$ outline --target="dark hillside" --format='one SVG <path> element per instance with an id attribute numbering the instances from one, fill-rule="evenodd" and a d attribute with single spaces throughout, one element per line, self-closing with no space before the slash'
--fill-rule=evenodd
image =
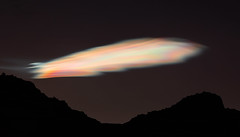
<path id="1" fill-rule="evenodd" d="M 35 87 L 33 83 L 17 78 L 13 76 L 2 74 L 0 77 L 0 117 L 2 122 L 0 124 L 1 130 L 0 134 L 4 134 L 10 136 L 47 136 L 45 135 L 63 136 L 79 134 L 81 132 L 87 132 L 87 129 L 94 129 L 100 124 L 97 120 L 90 118 L 82 112 L 73 110 L 67 105 L 65 101 L 61 101 L 55 98 L 50 98 L 48 97 Z"/>
<path id="2" fill-rule="evenodd" d="M 92 136 L 99 136 L 118 137 L 127 136 L 131 137 L 140 136 L 153 137 L 157 136 L 180 137 L 204 137 L 208 136 L 215 137 L 235 137 L 240 136 L 240 111 L 232 109 L 224 108 L 224 107 L 221 97 L 215 94 L 207 92 L 204 92 L 186 97 L 174 105 L 168 108 L 139 115 L 133 118 L 128 122 L 124 124 L 103 124 L 92 118 L 90 118 L 83 112 L 71 109 L 66 103 L 55 98 L 49 98 L 34 86 L 34 84 L 11 75 L 6 75 L 3 73 L 0 77 L 0 136 L 9 137 L 69 137 Z"/>

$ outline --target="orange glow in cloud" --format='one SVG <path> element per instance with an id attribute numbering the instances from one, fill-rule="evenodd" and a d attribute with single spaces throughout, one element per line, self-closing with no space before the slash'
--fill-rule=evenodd
<path id="1" fill-rule="evenodd" d="M 62 57 L 52 60 L 48 62 L 40 63 L 31 63 L 32 66 L 29 68 L 33 68 L 32 72 L 37 75 L 33 78 L 39 79 L 43 78 L 64 77 L 80 77 L 97 76 L 102 74 L 105 72 L 116 72 L 123 71 L 134 68 L 140 68 L 157 66 L 162 65 L 178 63 L 186 61 L 189 58 L 197 55 L 201 52 L 204 47 L 202 45 L 184 40 L 180 40 L 159 38 L 140 38 L 142 39 L 137 39 L 122 41 L 115 43 L 103 46 L 92 48 Z"/>

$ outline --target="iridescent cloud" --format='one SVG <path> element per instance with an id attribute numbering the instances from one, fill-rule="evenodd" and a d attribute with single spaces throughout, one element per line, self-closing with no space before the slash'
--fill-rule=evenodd
<path id="1" fill-rule="evenodd" d="M 140 68 L 156 66 L 168 64 L 180 63 L 185 61 L 189 58 L 197 55 L 201 52 L 204 47 L 202 45 L 184 40 L 180 39 L 156 38 L 140 38 L 142 39 L 137 39 L 122 41 L 108 45 L 92 48 L 82 51 L 75 53 L 43 63 L 31 63 L 32 72 L 35 74 L 35 78 L 39 79 L 42 78 L 65 77 L 80 77 L 97 76 L 106 72 L 114 72 L 123 71 L 134 68 Z"/>

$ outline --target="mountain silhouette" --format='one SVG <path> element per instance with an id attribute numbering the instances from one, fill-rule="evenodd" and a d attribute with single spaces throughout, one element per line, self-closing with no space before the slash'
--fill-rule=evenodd
<path id="1" fill-rule="evenodd" d="M 139 115 L 131 120 L 124 124 L 128 127 L 133 131 L 144 131 L 140 135 L 155 136 L 192 136 L 196 137 L 201 136 L 232 136 L 239 135 L 240 125 L 240 112 L 236 110 L 232 109 L 225 109 L 222 100 L 218 95 L 207 92 L 202 92 L 202 93 L 190 96 L 184 98 L 176 104 L 169 108 L 164 109 L 159 111 L 153 111 L 146 114 Z"/>
<path id="2" fill-rule="evenodd" d="M 3 72 L 0 76 L 0 136 L 7 137 L 51 137 L 58 137 L 103 136 L 114 137 L 127 136 L 136 137 L 140 136 L 153 137 L 157 136 L 180 137 L 203 137 L 207 136 L 216 137 L 234 137 L 240 136 L 240 111 L 232 109 L 225 108 L 222 101 L 221 97 L 215 94 L 207 92 L 204 92 L 189 96 L 184 98 L 174 105 L 168 108 L 139 115 L 133 118 L 129 121 L 123 124 L 100 123 L 99 121 L 89 117 L 83 112 L 71 109 L 65 101 L 58 100 L 57 98 L 49 98 L 38 89 L 30 82 L 16 77 L 12 75 L 7 75 Z"/>
<path id="3" fill-rule="evenodd" d="M 96 120 L 88 117 L 82 112 L 71 109 L 66 103 L 55 98 L 50 98 L 48 97 L 35 87 L 33 83 L 15 77 L 11 75 L 9 76 L 3 73 L 0 77 L 0 117 L 1 121 L 0 126 L 0 136 L 14 136 L 12 137 L 21 136 L 29 136 L 34 137 L 39 136 L 69 136 L 87 132 L 88 129 L 93 129 L 97 127 L 101 123 Z"/>

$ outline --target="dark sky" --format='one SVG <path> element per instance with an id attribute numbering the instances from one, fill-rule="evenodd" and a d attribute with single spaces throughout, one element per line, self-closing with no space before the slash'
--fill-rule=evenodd
<path id="1" fill-rule="evenodd" d="M 0 0 L 0 70 L 34 82 L 37 87 L 48 96 L 54 96 L 67 102 L 72 108 L 83 111 L 89 116 L 97 119 L 102 122 L 122 123 L 127 121 L 138 114 L 145 113 L 154 110 L 159 110 L 172 105 L 185 96 L 197 93 L 205 90 L 220 95 L 223 99 L 225 106 L 240 110 L 240 78 L 240 65 L 239 61 L 240 57 L 240 43 L 239 39 L 240 33 L 239 4 L 228 1 L 224 3 L 218 1 L 214 3 L 169 1 L 126 2 L 122 1 L 107 2 L 101 1 L 84 3 L 79 1 L 65 0 Z M 140 69 L 135 69 L 125 72 L 108 73 L 99 77 L 75 78 L 30 79 L 32 75 L 23 69 L 28 63 L 46 61 L 75 52 L 89 48 L 108 44 L 122 40 L 143 37 L 173 37 L 184 38 L 207 46 L 208 48 L 203 54 L 182 64 L 164 66 L 152 68 Z"/>

